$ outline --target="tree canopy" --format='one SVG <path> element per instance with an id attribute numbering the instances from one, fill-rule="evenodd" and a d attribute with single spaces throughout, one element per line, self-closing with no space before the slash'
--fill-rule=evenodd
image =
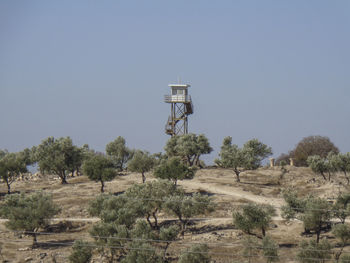
<path id="1" fill-rule="evenodd" d="M 182 232 L 183 234 L 187 224 L 192 216 L 203 214 L 208 211 L 212 211 L 213 205 L 209 197 L 198 194 L 188 195 L 179 187 L 166 180 L 158 180 L 134 185 L 128 189 L 122 194 L 117 196 L 111 195 L 101 195 L 91 202 L 89 211 L 90 215 L 99 217 L 101 220 L 93 226 L 90 232 L 94 239 L 100 250 L 108 252 L 111 263 L 116 257 L 124 262 L 166 262 L 166 251 L 172 240 L 176 239 L 179 233 L 179 228 L 175 225 L 162 224 L 161 226 L 157 222 L 157 214 L 161 212 L 178 216 Z M 157 243 L 164 243 L 158 246 L 163 249 L 163 255 L 160 255 L 157 250 L 152 249 L 150 240 L 158 240 Z M 136 247 L 139 248 L 143 247 L 146 251 L 140 250 L 126 250 L 122 248 L 126 246 L 130 248 Z"/>
<path id="2" fill-rule="evenodd" d="M 35 246 L 37 241 L 36 238 L 36 233 L 40 227 L 42 228 L 48 225 L 50 218 L 60 212 L 60 208 L 52 202 L 52 196 L 41 192 L 37 192 L 32 194 L 27 195 L 21 194 L 14 194 L 6 196 L 5 200 L 0 209 L 0 215 L 5 218 L 9 219 L 9 221 L 5 223 L 7 227 L 13 230 L 22 230 L 28 232 L 28 234 L 33 236 L 33 246 Z"/>
<path id="3" fill-rule="evenodd" d="M 312 170 L 315 173 L 322 175 L 323 179 L 326 180 L 327 180 L 325 173 L 329 171 L 329 167 L 330 168 L 328 163 L 327 160 L 317 155 L 313 155 L 315 156 L 309 156 L 307 159 L 307 163 L 308 165 Z M 330 180 L 330 175 L 329 178 Z"/>
<path id="4" fill-rule="evenodd" d="M 147 151 L 136 150 L 131 160 L 129 160 L 128 165 L 128 170 L 132 172 L 137 172 L 142 174 L 142 183 L 145 183 L 146 180 L 145 173 L 149 171 L 153 168 L 156 163 L 156 160 L 154 156 L 149 154 Z"/>
<path id="5" fill-rule="evenodd" d="M 24 152 L 15 153 L 11 153 L 5 152 L 2 154 L 2 158 L 0 158 L 0 177 L 7 185 L 9 195 L 11 192 L 11 185 L 20 174 L 23 173 L 27 172 L 27 165 L 30 161 L 26 159 L 26 156 Z"/>
<path id="6" fill-rule="evenodd" d="M 62 184 L 67 184 L 66 177 L 69 172 L 73 172 L 78 169 L 82 163 L 84 154 L 83 156 L 81 149 L 74 145 L 70 137 L 63 137 L 56 139 L 53 137 L 49 137 L 42 141 L 41 144 L 33 148 L 35 159 L 38 163 L 39 168 L 41 172 L 45 172 L 54 174 L 59 176 Z"/>
<path id="7" fill-rule="evenodd" d="M 208 247 L 206 244 L 195 244 L 190 248 L 182 252 L 178 262 L 181 263 L 207 263 L 211 262 L 211 259 L 209 254 L 208 253 L 209 248 Z"/>
<path id="8" fill-rule="evenodd" d="M 233 169 L 237 177 L 237 181 L 240 182 L 240 173 L 244 170 L 248 170 L 257 169 L 261 165 L 261 161 L 266 158 L 272 154 L 272 149 L 266 145 L 256 139 L 248 140 L 241 149 L 236 145 L 232 143 L 232 137 L 225 137 L 219 155 L 220 159 L 216 159 L 215 162 L 220 166 L 226 168 Z"/>
<path id="9" fill-rule="evenodd" d="M 126 147 L 126 142 L 124 138 L 120 136 L 115 139 L 115 140 L 111 142 L 106 145 L 106 150 L 107 156 L 108 156 L 113 160 L 115 167 L 121 171 L 124 170 L 129 159 L 131 159 L 133 155 L 133 151 Z"/>
<path id="10" fill-rule="evenodd" d="M 179 136 L 174 136 L 170 138 L 166 144 L 165 148 L 166 154 L 170 157 L 177 156 L 185 159 L 188 166 L 194 166 L 192 165 L 200 166 L 199 160 L 200 156 L 204 154 L 208 154 L 213 151 L 212 147 L 211 147 L 207 138 L 202 134 L 198 135 L 192 133 Z"/>
<path id="11" fill-rule="evenodd" d="M 95 154 L 84 162 L 83 166 L 83 170 L 84 174 L 88 176 L 91 180 L 102 183 L 101 184 L 101 192 L 104 192 L 104 183 L 107 181 L 111 181 L 117 174 L 116 170 L 115 170 L 113 162 L 108 158 L 102 154 Z"/>
<path id="12" fill-rule="evenodd" d="M 314 232 L 316 235 L 316 243 L 320 243 L 319 242 L 321 231 L 324 227 L 330 224 L 330 219 L 337 213 L 336 209 L 337 210 L 342 208 L 336 204 L 333 206 L 325 199 L 315 197 L 310 195 L 305 198 L 298 198 L 296 192 L 289 189 L 282 194 L 287 204 L 281 208 L 282 212 L 282 217 L 288 220 L 294 218 L 301 220 L 304 224 L 305 232 L 315 231 Z"/>
<path id="13" fill-rule="evenodd" d="M 346 153 L 339 153 L 337 154 L 333 152 L 330 152 L 327 157 L 328 162 L 334 172 L 335 171 L 342 172 L 344 175 L 347 181 L 348 186 L 350 183 L 350 179 L 348 175 L 348 174 L 350 171 L 350 152 Z"/>
<path id="14" fill-rule="evenodd" d="M 326 158 L 329 153 L 331 152 L 335 153 L 339 153 L 339 149 L 333 144 L 328 137 L 324 136 L 317 135 L 315 136 L 311 136 L 305 137 L 287 154 L 282 154 L 277 160 L 277 162 L 291 158 L 293 158 L 296 166 L 307 166 L 307 160 L 309 156 L 319 155 L 322 158 Z"/>
<path id="15" fill-rule="evenodd" d="M 272 220 L 272 216 L 276 215 L 276 211 L 274 207 L 270 205 L 265 205 L 259 204 L 252 203 L 242 206 L 241 211 L 235 211 L 233 214 L 233 220 L 235 225 L 240 229 L 249 234 L 252 232 L 250 231 L 257 228 L 262 231 L 262 235 L 265 236 L 268 226 Z"/>
<path id="16" fill-rule="evenodd" d="M 179 157 L 172 157 L 170 158 L 162 161 L 159 166 L 156 167 L 154 171 L 154 176 L 161 179 L 167 179 L 173 181 L 176 186 L 178 180 L 191 179 L 193 178 L 195 172 L 195 168 L 190 168 L 182 162 L 181 158 Z"/>

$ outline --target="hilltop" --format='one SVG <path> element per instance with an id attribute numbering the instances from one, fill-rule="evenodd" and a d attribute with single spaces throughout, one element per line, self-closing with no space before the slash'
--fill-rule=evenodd
<path id="1" fill-rule="evenodd" d="M 241 174 L 241 183 L 236 182 L 234 173 L 230 170 L 219 168 L 209 168 L 198 170 L 194 179 L 181 181 L 177 184 L 182 186 L 187 193 L 199 192 L 210 196 L 216 205 L 215 211 L 209 214 L 192 220 L 184 239 L 180 239 L 170 245 L 169 252 L 175 263 L 180 250 L 195 242 L 208 243 L 213 261 L 218 262 L 244 262 L 242 255 L 242 240 L 246 234 L 234 226 L 232 219 L 232 212 L 242 204 L 253 202 L 273 205 L 278 212 L 267 232 L 269 236 L 278 243 L 281 262 L 296 262 L 294 259 L 297 252 L 297 247 L 300 241 L 314 239 L 312 235 L 304 235 L 303 223 L 297 220 L 287 221 L 280 217 L 280 207 L 285 204 L 281 194 L 284 189 L 293 187 L 302 198 L 310 194 L 321 197 L 333 202 L 340 191 L 347 191 L 345 180 L 341 174 L 336 174 L 330 182 L 325 182 L 322 177 L 315 174 L 308 168 L 302 168 L 287 166 L 284 174 L 279 167 L 263 167 L 253 171 L 246 171 Z M 99 195 L 100 184 L 89 180 L 86 176 L 70 177 L 67 185 L 62 185 L 55 176 L 45 176 L 34 175 L 25 177 L 13 183 L 13 191 L 28 193 L 39 190 L 52 193 L 54 202 L 58 204 L 62 209 L 61 213 L 53 220 L 50 228 L 41 231 L 50 234 L 38 236 L 40 247 L 33 250 L 29 248 L 32 241 L 31 237 L 18 235 L 6 229 L 3 219 L 0 225 L 0 242 L 2 246 L 2 255 L 4 262 L 67 262 L 72 242 L 77 239 L 93 240 L 88 234 L 89 229 L 99 218 L 91 218 L 87 211 L 89 202 Z M 106 183 L 106 191 L 115 194 L 121 193 L 132 185 L 141 183 L 141 175 L 134 173 L 126 173 Z M 330 232 L 322 233 L 322 238 L 327 238 L 332 244 L 336 242 Z M 6 192 L 6 188 L 3 183 L 0 187 L 2 199 Z M 159 220 L 175 220 L 161 214 Z M 254 262 L 266 262 L 264 258 L 254 258 Z M 147 173 L 147 180 L 155 180 L 151 173 Z M 96 255 L 93 262 L 100 262 L 100 257 Z M 261 238 L 260 232 L 254 231 L 255 236 Z"/>

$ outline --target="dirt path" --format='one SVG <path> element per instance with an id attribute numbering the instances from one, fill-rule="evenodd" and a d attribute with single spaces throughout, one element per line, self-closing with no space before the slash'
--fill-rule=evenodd
<path id="1" fill-rule="evenodd" d="M 191 180 L 191 181 L 182 182 L 178 183 L 185 188 L 190 188 L 193 190 L 200 188 L 206 191 L 214 194 L 227 196 L 232 197 L 235 199 L 246 199 L 250 201 L 262 204 L 270 204 L 276 208 L 277 216 L 273 217 L 274 220 L 283 220 L 281 216 L 280 208 L 284 203 L 284 199 L 280 198 L 267 197 L 259 195 L 255 195 L 252 193 L 243 190 L 237 187 L 227 186 L 220 185 L 220 186 L 215 185 L 215 183 L 206 183 L 198 181 Z"/>

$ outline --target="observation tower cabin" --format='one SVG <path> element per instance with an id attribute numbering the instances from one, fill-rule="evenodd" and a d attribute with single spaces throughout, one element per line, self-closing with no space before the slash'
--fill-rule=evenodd
<path id="1" fill-rule="evenodd" d="M 171 84 L 167 85 L 171 88 L 171 95 L 165 95 L 165 102 L 171 104 L 171 114 L 168 119 L 165 129 L 166 134 L 173 136 L 187 134 L 188 132 L 188 115 L 193 114 L 193 106 L 192 102 L 191 97 L 188 93 L 188 88 L 191 86 L 187 84 Z"/>

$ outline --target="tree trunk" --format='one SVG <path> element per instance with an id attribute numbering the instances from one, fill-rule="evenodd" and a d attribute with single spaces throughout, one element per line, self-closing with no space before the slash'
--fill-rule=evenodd
<path id="1" fill-rule="evenodd" d="M 146 179 L 145 174 L 144 176 L 144 172 L 142 172 L 142 183 L 145 183 Z"/>
<path id="2" fill-rule="evenodd" d="M 185 226 L 186 223 L 185 220 L 183 220 L 181 215 L 178 215 L 181 225 L 181 231 L 180 232 L 183 238 L 184 238 Z"/>
<path id="3" fill-rule="evenodd" d="M 104 191 L 104 182 L 105 181 L 101 180 L 101 193 L 105 192 Z"/>
<path id="4" fill-rule="evenodd" d="M 158 228 L 158 223 L 156 215 L 158 208 L 156 211 L 152 213 L 153 217 L 155 221 L 155 224 L 154 226 L 157 230 Z"/>
<path id="5" fill-rule="evenodd" d="M 320 232 L 322 231 L 318 230 L 316 232 L 317 237 L 316 242 L 318 245 L 320 237 Z"/>
<path id="6" fill-rule="evenodd" d="M 234 171 L 236 175 L 237 178 L 236 179 L 237 182 L 240 182 L 240 176 L 239 178 L 240 172 L 239 171 L 235 169 Z"/>
<path id="7" fill-rule="evenodd" d="M 340 251 L 335 253 L 335 259 L 337 263 L 339 262 L 340 257 L 343 252 L 343 250 L 345 246 L 345 244 L 342 244 L 342 246 L 340 250 Z"/>
<path id="8" fill-rule="evenodd" d="M 163 257 L 163 261 L 166 262 L 166 253 L 168 248 L 170 244 L 170 242 L 166 242 L 166 245 L 164 249 Z"/>
<path id="9" fill-rule="evenodd" d="M 36 248 L 38 245 L 37 240 L 36 233 L 32 233 L 33 237 L 33 241 L 32 248 Z"/>
<path id="10" fill-rule="evenodd" d="M 330 181 L 331 177 L 331 173 L 329 171 L 328 173 L 328 181 Z"/>
<path id="11" fill-rule="evenodd" d="M 7 177 L 6 181 L 8 192 L 8 194 L 11 194 L 11 184 L 8 179 Z"/>
<path id="12" fill-rule="evenodd" d="M 62 172 L 59 176 L 61 179 L 61 184 L 68 184 L 67 180 L 66 182 L 66 177 L 65 172 Z"/>
<path id="13" fill-rule="evenodd" d="M 195 155 L 194 162 L 195 165 L 199 167 L 200 167 L 199 157 L 201 157 L 199 155 Z"/>
<path id="14" fill-rule="evenodd" d="M 146 219 L 151 228 L 153 228 L 153 226 L 150 220 L 150 216 L 152 215 L 148 214 L 147 215 Z"/>
<path id="15" fill-rule="evenodd" d="M 345 170 L 343 172 L 345 177 L 347 181 L 347 185 L 349 185 L 350 181 L 349 176 L 348 178 L 347 174 Z"/>
<path id="16" fill-rule="evenodd" d="M 322 171 L 321 174 L 324 180 L 326 181 L 327 180 L 326 177 Z"/>
<path id="17" fill-rule="evenodd" d="M 261 230 L 262 230 L 262 234 L 264 238 L 266 234 L 265 228 L 263 226 Z"/>

